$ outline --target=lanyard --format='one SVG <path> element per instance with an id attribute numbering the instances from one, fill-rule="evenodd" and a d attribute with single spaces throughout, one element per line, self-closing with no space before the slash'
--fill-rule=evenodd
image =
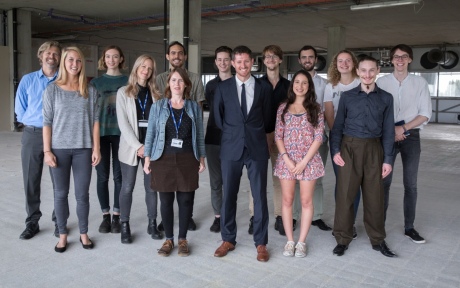
<path id="1" fill-rule="evenodd" d="M 142 112 L 142 119 L 145 119 L 145 110 L 147 105 L 148 95 L 149 97 L 149 93 L 147 90 L 143 106 L 142 104 L 139 98 L 139 96 L 137 99 L 139 103 L 140 108 Z"/>
<path id="2" fill-rule="evenodd" d="M 184 111 L 184 107 L 182 110 L 179 121 L 177 124 L 175 117 L 172 107 L 171 101 L 168 101 L 169 105 L 171 114 L 174 124 L 176 131 L 176 138 L 180 138 L 178 137 L 178 133 L 181 123 Z M 185 107 L 185 103 L 184 101 L 184 105 Z"/>

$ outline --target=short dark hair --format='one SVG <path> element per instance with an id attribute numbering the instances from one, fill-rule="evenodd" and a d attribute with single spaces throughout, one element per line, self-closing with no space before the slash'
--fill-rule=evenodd
<path id="1" fill-rule="evenodd" d="M 173 46 L 177 45 L 182 47 L 184 54 L 184 55 L 188 55 L 187 54 L 186 50 L 183 44 L 178 41 L 174 41 L 170 43 L 168 47 L 167 54 L 171 53 L 170 52 L 170 48 Z"/>
<path id="2" fill-rule="evenodd" d="M 299 50 L 298 55 L 299 60 L 301 56 L 301 52 L 304 51 L 308 50 L 312 50 L 314 51 L 315 59 L 317 56 L 317 51 L 314 47 L 309 45 L 306 45 L 304 46 Z"/>
<path id="3" fill-rule="evenodd" d="M 367 55 L 362 55 L 358 60 L 358 67 L 360 63 L 366 61 L 370 61 L 375 62 L 376 66 L 379 67 L 379 63 L 378 60 L 371 56 Z M 356 68 L 358 68 L 357 66 Z"/>
<path id="4" fill-rule="evenodd" d="M 265 53 L 270 52 L 274 53 L 277 56 L 282 60 L 283 58 L 283 52 L 279 45 L 267 45 L 263 50 L 262 55 L 265 56 Z"/>
<path id="5" fill-rule="evenodd" d="M 412 61 L 413 59 L 413 53 L 412 48 L 405 44 L 399 44 L 395 46 L 390 50 L 390 58 L 393 59 L 393 57 L 396 51 L 397 50 L 399 49 L 400 50 L 407 53 Z"/>
<path id="6" fill-rule="evenodd" d="M 240 45 L 240 46 L 235 47 L 232 52 L 231 56 L 233 61 L 235 57 L 235 55 L 240 54 L 247 54 L 249 55 L 251 59 L 253 59 L 252 52 L 247 46 Z"/>
<path id="7" fill-rule="evenodd" d="M 216 47 L 215 54 L 215 59 L 217 59 L 217 54 L 223 52 L 228 53 L 231 57 L 232 53 L 232 49 L 230 47 L 226 46 L 221 46 L 217 48 Z"/>

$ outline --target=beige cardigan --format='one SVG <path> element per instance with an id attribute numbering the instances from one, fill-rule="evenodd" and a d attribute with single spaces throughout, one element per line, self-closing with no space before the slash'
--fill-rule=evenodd
<path id="1" fill-rule="evenodd" d="M 127 96 L 125 92 L 127 86 L 123 86 L 117 90 L 116 109 L 118 124 L 121 133 L 119 147 L 119 161 L 131 166 L 138 166 L 137 154 L 137 150 L 142 147 L 143 144 L 139 142 L 137 113 L 135 100 L 136 98 Z"/>

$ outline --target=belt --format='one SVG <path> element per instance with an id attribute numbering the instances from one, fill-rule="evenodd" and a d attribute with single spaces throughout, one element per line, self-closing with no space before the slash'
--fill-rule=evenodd
<path id="1" fill-rule="evenodd" d="M 42 131 L 43 128 L 42 127 L 38 127 L 30 125 L 26 125 L 24 126 L 26 129 L 30 129 L 34 131 Z"/>
<path id="2" fill-rule="evenodd" d="M 361 138 L 353 137 L 345 135 L 344 134 L 342 141 L 351 142 L 375 142 L 379 143 L 380 142 L 380 138 Z"/>

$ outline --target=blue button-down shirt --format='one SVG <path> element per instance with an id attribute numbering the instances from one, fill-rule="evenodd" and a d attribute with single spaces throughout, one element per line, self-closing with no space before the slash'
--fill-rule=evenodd
<path id="1" fill-rule="evenodd" d="M 376 85 L 374 90 L 368 94 L 361 89 L 361 85 L 356 86 L 358 87 L 342 93 L 332 131 L 331 136 L 331 145 L 332 157 L 340 152 L 341 143 L 343 135 L 359 138 L 381 138 L 384 155 L 384 163 L 391 164 L 391 160 L 393 156 L 393 147 L 395 135 L 394 126 L 394 121 L 393 98 L 391 94 L 381 89 Z"/>
<path id="2" fill-rule="evenodd" d="M 50 82 L 54 81 L 57 76 L 57 71 L 50 81 L 47 76 L 43 72 L 41 68 L 40 70 L 24 75 L 19 84 L 16 95 L 15 102 L 15 113 L 16 113 L 18 122 L 28 125 L 39 127 L 43 127 L 42 97 L 45 89 Z"/>

